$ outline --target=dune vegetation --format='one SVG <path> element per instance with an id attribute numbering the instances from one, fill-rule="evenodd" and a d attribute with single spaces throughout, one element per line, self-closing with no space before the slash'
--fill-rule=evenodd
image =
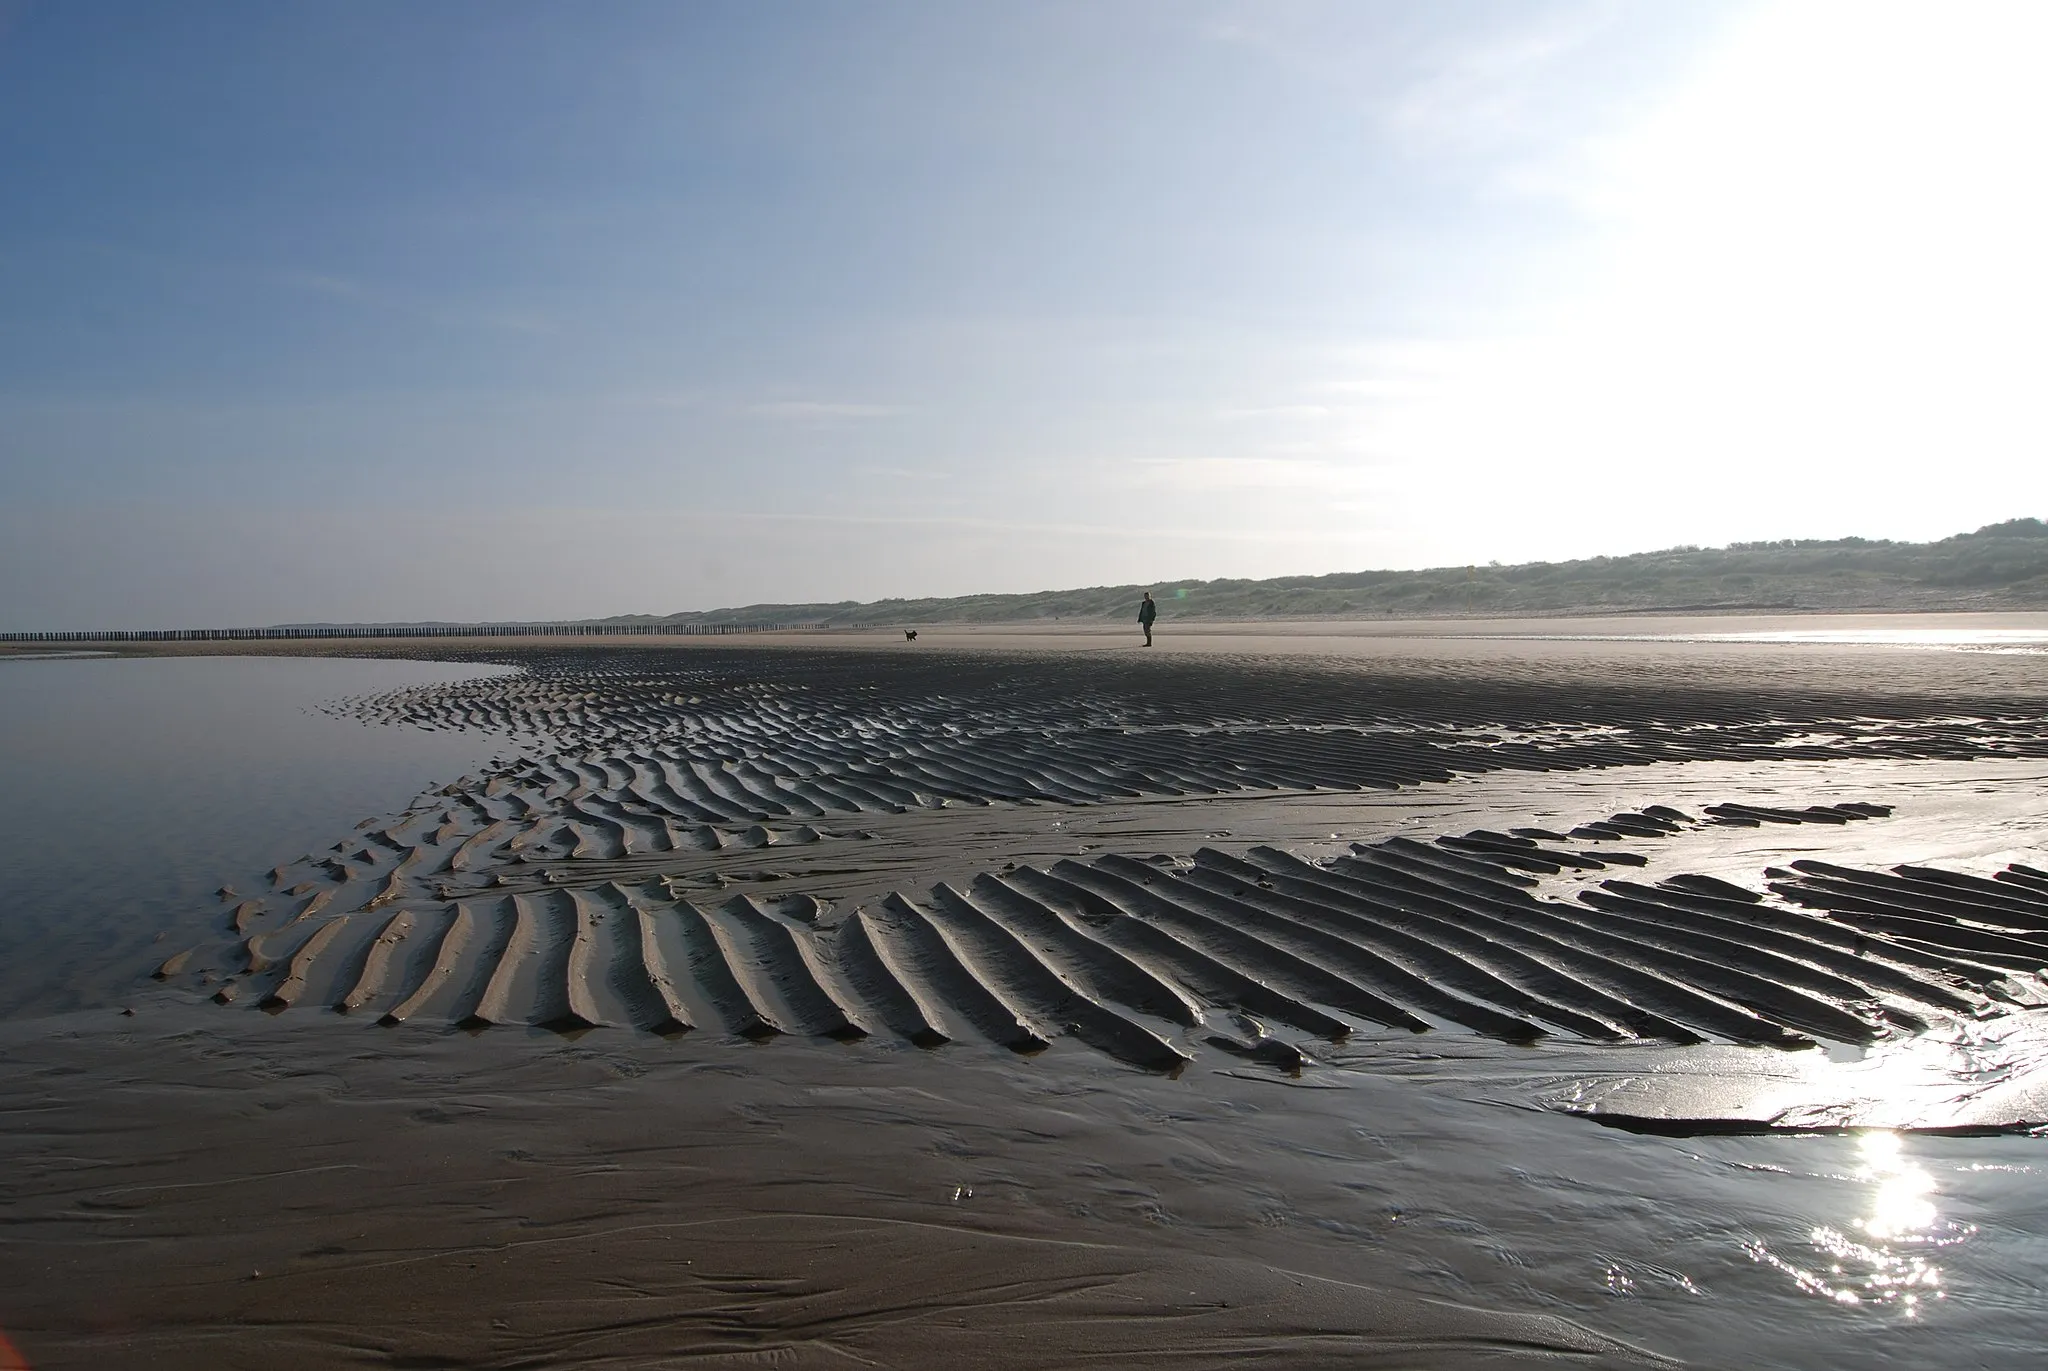
<path id="1" fill-rule="evenodd" d="M 1685 546 L 1628 555 L 1570 561 L 1365 571 L 1251 580 L 1172 581 L 1026 593 L 808 604 L 762 604 L 659 616 L 625 616 L 606 622 L 743 623 L 842 626 L 1127 618 L 1142 591 L 1150 590 L 1176 619 L 1383 618 L 1639 612 L 1729 611 L 1966 610 L 2048 608 L 2048 524 L 2037 518 L 2017 518 L 1926 544 L 1855 538 L 1738 543 L 1721 548 Z"/>

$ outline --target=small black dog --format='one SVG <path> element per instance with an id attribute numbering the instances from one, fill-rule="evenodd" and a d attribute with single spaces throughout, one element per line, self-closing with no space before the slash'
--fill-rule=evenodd
<path id="1" fill-rule="evenodd" d="M 906 641 L 915 641 L 918 636 L 917 630 L 905 630 L 905 637 Z"/>

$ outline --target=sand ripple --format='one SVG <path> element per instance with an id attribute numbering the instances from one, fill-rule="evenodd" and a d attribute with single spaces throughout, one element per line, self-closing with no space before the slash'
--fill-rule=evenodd
<path id="1" fill-rule="evenodd" d="M 2018 864 L 1989 879 L 1927 867 L 1870 872 L 1805 860 L 1765 872 L 1757 890 L 1695 873 L 1631 880 L 1665 839 L 1702 830 L 1791 826 L 1827 831 L 1884 820 L 1889 808 L 1869 803 L 1650 805 L 1569 825 L 1392 838 L 1315 860 L 1270 846 L 1168 853 L 1113 849 L 991 867 L 842 906 L 795 888 L 728 893 L 732 883 L 784 876 L 749 855 L 802 846 L 859 868 L 868 826 L 903 816 L 1097 806 L 1173 797 L 1401 788 L 1489 771 L 1557 772 L 1673 761 L 2048 756 L 2048 724 L 2022 703 L 1958 715 L 1866 697 L 1757 698 L 1704 686 L 1555 689 L 1452 676 L 1427 682 L 1305 665 L 1177 663 L 1171 672 L 1046 659 L 896 661 L 845 654 L 583 654 L 538 657 L 528 675 L 409 689 L 340 706 L 375 721 L 519 731 L 553 745 L 276 871 L 260 899 L 224 892 L 226 939 L 166 960 L 160 977 L 274 1012 L 316 1004 L 385 1021 L 856 1039 L 885 1034 L 928 1048 L 977 1039 L 1031 1054 L 1068 1035 L 1132 1066 L 1172 1072 L 1205 1048 L 1298 1070 L 1328 1044 L 1361 1033 L 1465 1032 L 1498 1039 L 1861 1045 L 2040 1004 L 2048 958 L 2048 877 Z"/>
<path id="2" fill-rule="evenodd" d="M 1807 860 L 1771 872 L 1767 892 L 1687 873 L 1646 884 L 1614 876 L 1559 899 L 1534 888 L 1546 872 L 1627 869 L 1642 856 L 1598 835 L 1647 821 L 1629 813 L 1542 838 L 1480 830 L 1426 842 L 1400 836 L 1317 861 L 1264 845 L 1236 855 L 1206 846 L 1187 858 L 1109 853 L 994 871 L 841 911 L 807 894 L 737 894 L 719 903 L 680 897 L 654 864 L 629 877 L 576 881 L 572 856 L 535 881 L 514 863 L 469 873 L 522 888 L 444 900 L 422 895 L 469 846 L 451 809 L 403 824 L 330 866 L 326 883 L 242 938 L 175 954 L 159 975 L 275 1011 L 311 1004 L 403 1022 L 722 1032 L 748 1037 L 893 1035 L 927 1048 L 970 1037 L 1033 1053 L 1066 1034 L 1141 1068 L 1174 1070 L 1201 1045 L 1297 1067 L 1324 1041 L 1372 1031 L 1466 1031 L 1516 1043 L 1540 1040 L 1863 1044 L 2041 1003 L 2048 958 L 2048 877 L 2017 864 L 1990 880 L 1922 866 L 1877 873 Z M 1774 822 L 1861 823 L 1875 806 L 1818 806 Z M 1650 821 L 1672 834 L 1731 822 L 1662 808 Z M 384 913 L 397 877 L 401 908 Z M 238 901 L 230 926 L 250 918 Z"/>

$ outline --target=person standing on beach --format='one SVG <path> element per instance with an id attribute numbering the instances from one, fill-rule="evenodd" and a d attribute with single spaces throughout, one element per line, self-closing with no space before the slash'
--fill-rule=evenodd
<path id="1" fill-rule="evenodd" d="M 1144 634 L 1145 646 L 1149 647 L 1153 645 L 1152 638 L 1153 625 L 1157 615 L 1157 607 L 1149 592 L 1145 592 L 1138 613 L 1138 620 Z"/>

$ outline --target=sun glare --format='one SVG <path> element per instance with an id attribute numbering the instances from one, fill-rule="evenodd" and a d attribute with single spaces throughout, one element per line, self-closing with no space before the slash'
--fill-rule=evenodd
<path id="1" fill-rule="evenodd" d="M 1976 1231 L 1973 1225 L 1941 1220 L 1932 1174 L 1911 1157 L 1899 1133 L 1876 1128 L 1857 1135 L 1858 1165 L 1849 1178 L 1869 1188 L 1856 1216 L 1842 1226 L 1820 1225 L 1809 1233 L 1810 1254 L 1804 1265 L 1780 1255 L 1759 1239 L 1747 1246 L 1751 1259 L 1784 1273 L 1799 1289 L 1843 1306 L 1879 1305 L 1891 1308 L 1908 1318 L 1918 1318 L 1926 1302 L 1946 1298 L 1943 1269 L 1932 1257 L 1938 1250 L 1967 1240 Z"/>
<path id="2" fill-rule="evenodd" d="M 1859 1221 L 1859 1227 L 1873 1239 L 1885 1241 L 1915 1237 L 1927 1231 L 1936 1223 L 1937 1211 L 1931 1197 L 1935 1190 L 1933 1179 L 1926 1170 L 1906 1156 L 1898 1134 L 1881 1130 L 1864 1133 L 1858 1143 L 1864 1161 L 1857 1177 L 1872 1183 L 1871 1213 Z"/>
<path id="3" fill-rule="evenodd" d="M 2035 142 L 2048 123 L 2048 88 L 2034 68 L 2048 34 L 2048 6 L 1793 3 L 1765 7 L 1728 35 L 1652 116 L 1535 179 L 1584 213 L 1599 251 L 1528 337 L 1452 348 L 1433 383 L 1394 405 L 1376 439 L 1389 450 L 1427 456 L 1446 469 L 1499 479 L 1545 467 L 1592 478 L 1571 486 L 1572 519 L 1628 519 L 1640 544 L 1826 534 L 1812 512 L 1825 507 L 1838 531 L 1890 537 L 1941 537 L 1984 513 L 1987 492 L 2026 483 L 2045 437 L 2035 379 L 2047 368 L 2048 186 Z M 1494 544 L 1510 547 L 1531 511 L 1502 510 Z"/>
<path id="4" fill-rule="evenodd" d="M 1611 212 L 1621 227 L 1609 308 L 1624 388 L 1662 401 L 1691 400 L 1674 414 L 1680 439 L 1706 440 L 1724 460 L 1745 449 L 1774 457 L 1800 452 L 1839 481 L 1842 456 L 1902 480 L 1959 446 L 2017 461 L 2037 433 L 2031 382 L 2044 356 L 2038 320 L 2048 301 L 2048 278 L 2038 246 L 2048 232 L 2048 204 L 2035 141 L 2048 120 L 2048 91 L 2033 68 L 2048 14 L 2041 7 L 1808 4 L 1778 5 L 1736 36 L 1691 88 L 1619 155 Z"/>

